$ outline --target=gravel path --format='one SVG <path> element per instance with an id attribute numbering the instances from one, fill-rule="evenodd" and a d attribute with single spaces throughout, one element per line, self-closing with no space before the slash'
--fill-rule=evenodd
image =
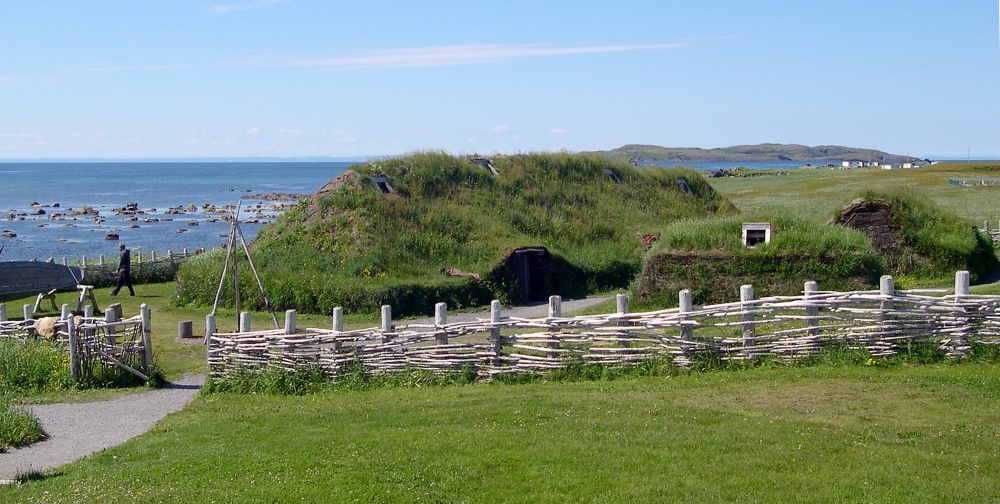
<path id="1" fill-rule="evenodd" d="M 41 426 L 48 436 L 46 440 L 21 449 L 16 449 L 0 454 L 0 480 L 10 480 L 32 471 L 42 471 L 64 465 L 106 448 L 113 447 L 148 431 L 166 415 L 179 410 L 194 398 L 204 381 L 204 375 L 189 375 L 160 389 L 142 393 L 131 394 L 108 401 L 28 406 L 29 410 L 39 419 Z"/>

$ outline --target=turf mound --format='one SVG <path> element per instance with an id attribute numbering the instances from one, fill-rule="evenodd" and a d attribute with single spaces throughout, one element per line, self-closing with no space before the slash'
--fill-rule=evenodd
<path id="1" fill-rule="evenodd" d="M 869 191 L 854 199 L 830 219 L 829 223 L 856 229 L 866 236 L 885 261 L 888 270 L 894 274 L 901 274 L 922 279 L 946 279 L 959 270 L 969 270 L 973 284 L 981 282 L 1000 267 L 992 242 L 989 237 L 979 233 L 974 224 L 938 208 L 926 198 L 908 190 Z"/>
<path id="2" fill-rule="evenodd" d="M 875 201 L 868 201 L 862 198 L 857 198 L 848 204 L 832 223 L 842 225 L 859 231 L 867 237 L 877 251 L 884 256 L 898 258 L 902 256 L 904 248 L 899 236 L 899 225 L 893 218 L 888 204 L 881 200 Z"/>
<path id="3" fill-rule="evenodd" d="M 770 242 L 751 247 L 744 247 L 740 228 L 746 219 L 734 217 L 681 221 L 668 225 L 661 236 L 657 248 L 647 255 L 635 292 L 639 308 L 652 308 L 678 305 L 677 294 L 681 289 L 690 289 L 695 304 L 710 304 L 728 302 L 738 299 L 740 285 L 753 284 L 756 297 L 772 295 L 793 295 L 801 292 L 805 281 L 817 281 L 823 290 L 855 290 L 875 284 L 882 271 L 882 261 L 863 235 L 851 229 L 829 226 L 784 216 L 770 215 L 755 215 L 750 220 L 771 222 L 773 236 Z"/>
<path id="4" fill-rule="evenodd" d="M 254 258 L 275 307 L 325 313 L 335 305 L 354 311 L 373 311 L 386 302 L 399 314 L 432 313 L 435 301 L 447 301 L 452 308 L 482 305 L 495 298 L 511 303 L 541 299 L 551 294 L 575 296 L 606 289 L 627 287 L 638 274 L 646 248 L 642 238 L 672 221 L 733 211 L 732 205 L 713 190 L 698 173 L 686 168 L 639 168 L 591 155 L 535 154 L 497 157 L 487 161 L 432 152 L 355 165 L 261 232 L 253 247 Z M 222 264 L 218 253 L 192 259 L 179 274 L 178 304 L 211 304 Z M 260 305 L 259 294 L 241 289 L 241 299 Z M 233 295 L 228 285 L 221 302 L 231 304 Z M 250 278 L 241 285 L 256 285 Z M 468 274 L 449 275 L 449 270 Z"/>

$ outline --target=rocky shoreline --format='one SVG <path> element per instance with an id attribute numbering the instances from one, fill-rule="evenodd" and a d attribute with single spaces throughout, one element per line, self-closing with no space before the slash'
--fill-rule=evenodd
<path id="1" fill-rule="evenodd" d="M 148 251 L 150 233 L 161 236 L 165 233 L 180 235 L 201 229 L 195 244 L 189 239 L 181 240 L 183 247 L 212 247 L 215 240 L 227 237 L 229 233 L 211 226 L 224 226 L 227 230 L 237 211 L 237 204 L 218 205 L 211 203 L 176 205 L 165 208 L 145 207 L 136 202 L 129 202 L 123 205 L 86 205 L 71 207 L 58 203 L 45 204 L 33 201 L 24 207 L 0 211 L 0 246 L 6 245 L 7 252 L 0 260 L 10 260 L 18 255 L 17 248 L 34 248 L 45 243 L 73 246 L 62 253 L 73 256 L 83 243 L 93 243 L 97 241 L 126 241 L 132 244 L 144 243 Z M 265 225 L 272 222 L 298 199 L 299 194 L 271 193 L 246 196 L 240 209 L 240 224 Z M 51 251 L 40 255 L 47 258 Z M 155 241 L 168 241 L 163 237 Z"/>

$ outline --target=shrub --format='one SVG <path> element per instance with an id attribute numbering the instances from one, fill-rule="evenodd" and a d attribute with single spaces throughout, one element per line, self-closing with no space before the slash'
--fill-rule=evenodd
<path id="1" fill-rule="evenodd" d="M 64 348 L 57 344 L 36 340 L 23 341 L 7 338 L 0 338 L 0 395 L 9 394 L 25 395 L 67 388 L 71 386 L 68 357 Z"/>
<path id="2" fill-rule="evenodd" d="M 35 418 L 21 408 L 10 403 L 9 399 L 0 394 L 0 451 L 13 447 L 25 446 L 44 438 L 44 433 Z"/>

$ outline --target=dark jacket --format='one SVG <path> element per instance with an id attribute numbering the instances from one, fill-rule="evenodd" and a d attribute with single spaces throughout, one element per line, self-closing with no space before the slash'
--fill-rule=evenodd
<path id="1" fill-rule="evenodd" d="M 130 274 L 130 250 L 125 249 L 121 252 L 119 261 L 118 270 L 119 274 Z"/>

